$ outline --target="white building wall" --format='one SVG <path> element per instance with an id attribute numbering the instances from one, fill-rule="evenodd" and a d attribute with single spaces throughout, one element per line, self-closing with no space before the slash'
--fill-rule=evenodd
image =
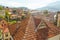
<path id="1" fill-rule="evenodd" d="M 58 35 L 57 35 L 51 38 L 48 38 L 48 40 L 60 40 L 60 34 Z"/>
<path id="2" fill-rule="evenodd" d="M 5 16 L 5 10 L 0 10 L 0 14 L 1 16 Z"/>

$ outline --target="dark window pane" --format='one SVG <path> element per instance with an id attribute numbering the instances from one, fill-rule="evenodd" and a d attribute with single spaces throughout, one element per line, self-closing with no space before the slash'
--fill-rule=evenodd
<path id="1" fill-rule="evenodd" d="M 1 38 L 0 40 L 2 40 Z"/>
<path id="2" fill-rule="evenodd" d="M 9 39 L 11 40 L 11 38 Z"/>
<path id="3" fill-rule="evenodd" d="M 9 39 L 4 39 L 7 40 Z"/>

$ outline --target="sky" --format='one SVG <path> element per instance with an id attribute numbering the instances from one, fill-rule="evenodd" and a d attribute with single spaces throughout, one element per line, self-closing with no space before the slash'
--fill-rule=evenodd
<path id="1" fill-rule="evenodd" d="M 0 5 L 2 5 L 10 7 L 28 7 L 30 9 L 35 9 L 40 8 L 46 6 L 51 3 L 58 1 L 60 0 L 0 0 Z"/>

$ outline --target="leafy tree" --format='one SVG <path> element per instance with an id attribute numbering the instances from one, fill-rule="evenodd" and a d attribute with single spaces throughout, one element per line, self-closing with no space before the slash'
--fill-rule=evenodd
<path id="1" fill-rule="evenodd" d="M 0 10 L 3 10 L 3 6 L 0 6 Z"/>
<path id="2" fill-rule="evenodd" d="M 1 18 L 5 19 L 5 17 L 0 15 L 0 19 Z"/>
<path id="3" fill-rule="evenodd" d="M 5 11 L 5 17 L 8 22 L 9 22 L 10 16 L 9 11 Z"/>

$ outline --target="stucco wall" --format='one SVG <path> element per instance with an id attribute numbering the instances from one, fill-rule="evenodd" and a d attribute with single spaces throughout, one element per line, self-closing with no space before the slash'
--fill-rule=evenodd
<path id="1" fill-rule="evenodd" d="M 57 35 L 51 38 L 48 38 L 48 40 L 60 40 L 60 34 L 58 35 Z"/>

